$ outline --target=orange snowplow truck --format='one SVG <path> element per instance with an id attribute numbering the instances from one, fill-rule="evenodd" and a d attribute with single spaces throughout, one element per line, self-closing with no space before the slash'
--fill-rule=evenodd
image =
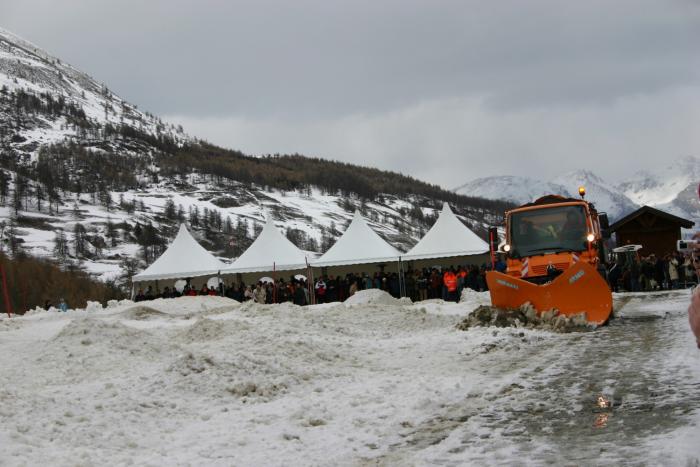
<path id="1" fill-rule="evenodd" d="M 607 214 L 597 212 L 593 204 L 584 200 L 585 190 L 582 186 L 579 190 L 582 199 L 568 198 L 556 195 L 548 195 L 505 213 L 506 222 L 505 241 L 499 247 L 499 252 L 505 254 L 507 266 L 505 273 L 490 271 L 486 276 L 493 306 L 501 308 L 515 308 L 529 302 L 539 313 L 556 308 L 561 314 L 569 316 L 585 312 L 589 323 L 600 325 L 608 322 L 612 309 L 612 294 L 606 279 L 604 240 L 610 237 Z"/>

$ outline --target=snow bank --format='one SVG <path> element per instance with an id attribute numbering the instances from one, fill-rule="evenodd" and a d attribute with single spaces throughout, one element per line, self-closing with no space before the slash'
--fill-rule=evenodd
<path id="1" fill-rule="evenodd" d="M 460 297 L 460 303 L 468 304 L 475 308 L 481 305 L 491 305 L 490 293 L 488 291 L 484 292 L 479 292 L 469 288 L 464 288 Z"/>
<path id="2" fill-rule="evenodd" d="M 350 306 L 357 305 L 395 305 L 395 306 L 411 304 L 412 303 L 410 299 L 405 297 L 401 299 L 397 299 L 393 297 L 388 293 L 380 289 L 365 289 L 357 292 L 349 298 L 345 300 L 345 304 Z"/>
<path id="3" fill-rule="evenodd" d="M 226 297 L 214 296 L 197 296 L 193 297 L 185 296 L 171 299 L 157 299 L 138 303 L 141 305 L 166 314 L 181 315 L 189 315 L 201 313 L 213 313 L 227 311 L 241 304 L 237 301 Z"/>
<path id="4" fill-rule="evenodd" d="M 461 333 L 456 326 L 482 294 L 462 303 L 376 304 L 318 306 L 237 304 L 213 296 L 110 305 L 100 313 L 42 313 L 33 317 L 0 321 L 0 354 L 14 356 L 0 362 L 0 380 L 13 382 L 0 388 L 0 457 L 2 465 L 98 465 L 108 459 L 114 465 L 405 465 L 576 464 L 600 461 L 607 464 L 646 463 L 662 464 L 664 456 L 681 465 L 695 465 L 700 449 L 692 437 L 700 418 L 695 401 L 700 380 L 700 360 L 689 333 L 685 311 L 687 296 L 668 296 L 632 306 L 672 310 L 668 320 L 618 322 L 592 333 L 558 334 L 538 329 L 475 327 Z M 611 413 L 607 430 L 593 426 L 597 416 L 589 406 L 598 394 L 619 395 L 625 405 Z M 632 428 L 639 416 L 659 425 L 643 424 L 636 431 Z M 455 315 L 426 312 L 431 306 L 454 311 Z"/>

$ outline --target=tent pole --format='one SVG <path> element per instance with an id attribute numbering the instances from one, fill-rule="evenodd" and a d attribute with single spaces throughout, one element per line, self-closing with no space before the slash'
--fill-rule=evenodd
<path id="1" fill-rule="evenodd" d="M 307 289 L 309 296 L 309 301 L 312 305 L 316 303 L 315 298 L 315 294 L 314 283 L 315 283 L 313 275 L 313 269 L 309 263 L 307 258 L 305 258 L 307 269 Z"/>
<path id="2" fill-rule="evenodd" d="M 272 273 L 273 277 L 273 303 L 277 303 L 277 292 L 276 273 L 276 264 L 277 263 L 273 262 L 273 269 Z"/>

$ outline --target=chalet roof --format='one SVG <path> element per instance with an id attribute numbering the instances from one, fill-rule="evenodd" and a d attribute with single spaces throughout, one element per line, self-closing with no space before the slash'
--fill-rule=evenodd
<path id="1" fill-rule="evenodd" d="M 687 229 L 693 227 L 694 222 L 657 209 L 646 205 L 618 220 L 609 227 L 614 232 L 624 225 L 647 213 L 670 221 L 679 224 L 679 226 Z"/>

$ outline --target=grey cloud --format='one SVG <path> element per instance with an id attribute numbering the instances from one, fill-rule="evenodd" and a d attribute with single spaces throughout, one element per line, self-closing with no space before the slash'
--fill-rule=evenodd
<path id="1" fill-rule="evenodd" d="M 623 176 L 632 168 L 653 168 L 672 157 L 700 153 L 697 132 L 700 103 L 700 8 L 698 2 L 649 0 L 531 1 L 356 0 L 351 2 L 320 0 L 201 1 L 143 0 L 0 0 L 0 24 L 107 83 L 111 88 L 140 107 L 182 122 L 190 133 L 250 153 L 298 152 L 401 171 L 450 188 L 473 177 L 503 173 L 554 176 L 577 167 L 600 167 L 602 176 Z"/>
<path id="2" fill-rule="evenodd" d="M 633 0 L 573 2 L 356 1 L 352 2 L 306 1 L 219 2 L 213 1 L 68 1 L 4 0 L 10 7 L 6 25 L 98 76 L 128 98 L 155 112 L 200 115 L 284 115 L 302 118 L 332 117 L 357 112 L 380 112 L 430 99 L 487 95 L 495 108 L 596 104 L 631 94 L 656 92 L 667 87 L 697 82 L 699 71 L 696 44 L 700 43 L 700 12 L 690 4 Z M 36 22 L 36 11 L 46 11 L 45 20 Z"/>

